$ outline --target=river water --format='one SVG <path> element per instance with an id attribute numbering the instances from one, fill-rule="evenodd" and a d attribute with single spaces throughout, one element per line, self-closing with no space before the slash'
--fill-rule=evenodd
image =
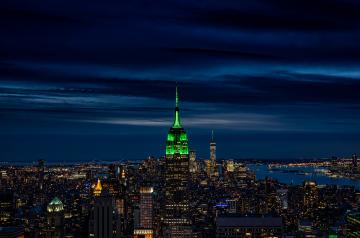
<path id="1" fill-rule="evenodd" d="M 255 172 L 257 179 L 263 179 L 266 177 L 271 177 L 277 180 L 282 183 L 289 184 L 301 184 L 307 180 L 311 180 L 316 181 L 317 184 L 322 185 L 344 185 L 353 186 L 360 191 L 360 180 L 351 179 L 347 178 L 332 178 L 325 174 L 316 172 L 317 170 L 322 168 L 308 167 L 301 167 L 291 168 L 283 167 L 279 169 L 268 169 L 268 166 L 263 164 L 248 164 L 249 169 Z"/>

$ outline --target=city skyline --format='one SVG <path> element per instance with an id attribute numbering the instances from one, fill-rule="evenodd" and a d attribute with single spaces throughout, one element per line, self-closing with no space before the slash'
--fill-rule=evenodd
<path id="1" fill-rule="evenodd" d="M 12 0 L 0 3 L 0 238 L 293 238 L 331 238 L 360 237 L 360 27 L 360 1 L 354 0 L 223 0 L 177 0 L 87 1 L 83 0 L 23 1 Z"/>
<path id="2" fill-rule="evenodd" d="M 165 155 L 161 145 L 171 121 L 173 90 L 177 82 L 181 90 L 183 119 L 191 139 L 190 148 L 196 150 L 199 156 L 207 160 L 209 156 L 207 148 L 211 130 L 215 131 L 219 147 L 218 158 L 303 158 L 345 156 L 357 153 L 360 142 L 359 111 L 360 94 L 359 45 L 360 32 L 358 28 L 360 4 L 355 1 L 299 1 L 289 4 L 283 0 L 274 2 L 258 1 L 227 2 L 158 1 L 150 4 L 144 0 L 126 4 L 117 2 L 106 4 L 84 2 L 20 3 L 16 1 L 2 3 L 2 39 L 0 61 L 0 140 L 3 146 L 0 157 L 12 161 L 35 161 L 40 158 L 50 161 L 122 160 L 143 159 L 150 155 L 158 157 Z M 143 145 L 143 150 L 135 150 L 139 143 Z"/>

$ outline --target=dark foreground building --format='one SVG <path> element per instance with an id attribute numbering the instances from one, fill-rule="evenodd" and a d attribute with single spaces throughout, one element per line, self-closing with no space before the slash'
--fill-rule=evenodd
<path id="1" fill-rule="evenodd" d="M 356 238 L 360 237 L 360 212 L 354 212 L 356 213 L 351 213 L 347 215 L 346 219 L 347 223 L 347 237 L 352 238 L 350 237 Z"/>
<path id="2" fill-rule="evenodd" d="M 221 217 L 217 219 L 216 228 L 216 238 L 241 238 L 245 237 L 254 238 L 269 238 L 282 237 L 282 218 L 278 217 Z"/>

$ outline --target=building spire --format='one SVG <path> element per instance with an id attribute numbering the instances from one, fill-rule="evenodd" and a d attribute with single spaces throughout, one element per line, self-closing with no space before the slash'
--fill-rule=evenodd
<path id="1" fill-rule="evenodd" d="M 180 120 L 179 109 L 179 99 L 178 88 L 176 85 L 176 102 L 175 113 L 173 125 L 172 127 L 175 128 L 181 128 Z"/>
<path id="2" fill-rule="evenodd" d="M 179 100 L 178 93 L 178 86 L 176 86 L 176 107 L 178 107 Z"/>
<path id="3" fill-rule="evenodd" d="M 211 137 L 211 142 L 214 142 L 214 130 L 212 130 Z"/>
<path id="4" fill-rule="evenodd" d="M 102 187 L 100 179 L 98 177 L 98 180 L 96 186 L 95 186 L 93 194 L 96 196 L 100 196 L 102 191 Z"/>

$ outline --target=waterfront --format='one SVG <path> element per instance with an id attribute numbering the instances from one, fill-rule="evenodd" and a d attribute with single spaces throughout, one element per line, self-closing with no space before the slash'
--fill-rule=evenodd
<path id="1" fill-rule="evenodd" d="M 354 186 L 358 190 L 360 190 L 360 181 L 358 180 L 341 177 L 334 178 L 329 176 L 322 173 L 316 172 L 322 167 L 297 167 L 296 169 L 288 167 L 283 167 L 280 169 L 268 169 L 268 166 L 265 164 L 248 164 L 249 169 L 255 172 L 257 179 L 263 179 L 268 176 L 278 180 L 279 182 L 287 184 L 301 184 L 307 180 L 314 180 L 317 184 L 322 185 L 331 185 Z"/>

